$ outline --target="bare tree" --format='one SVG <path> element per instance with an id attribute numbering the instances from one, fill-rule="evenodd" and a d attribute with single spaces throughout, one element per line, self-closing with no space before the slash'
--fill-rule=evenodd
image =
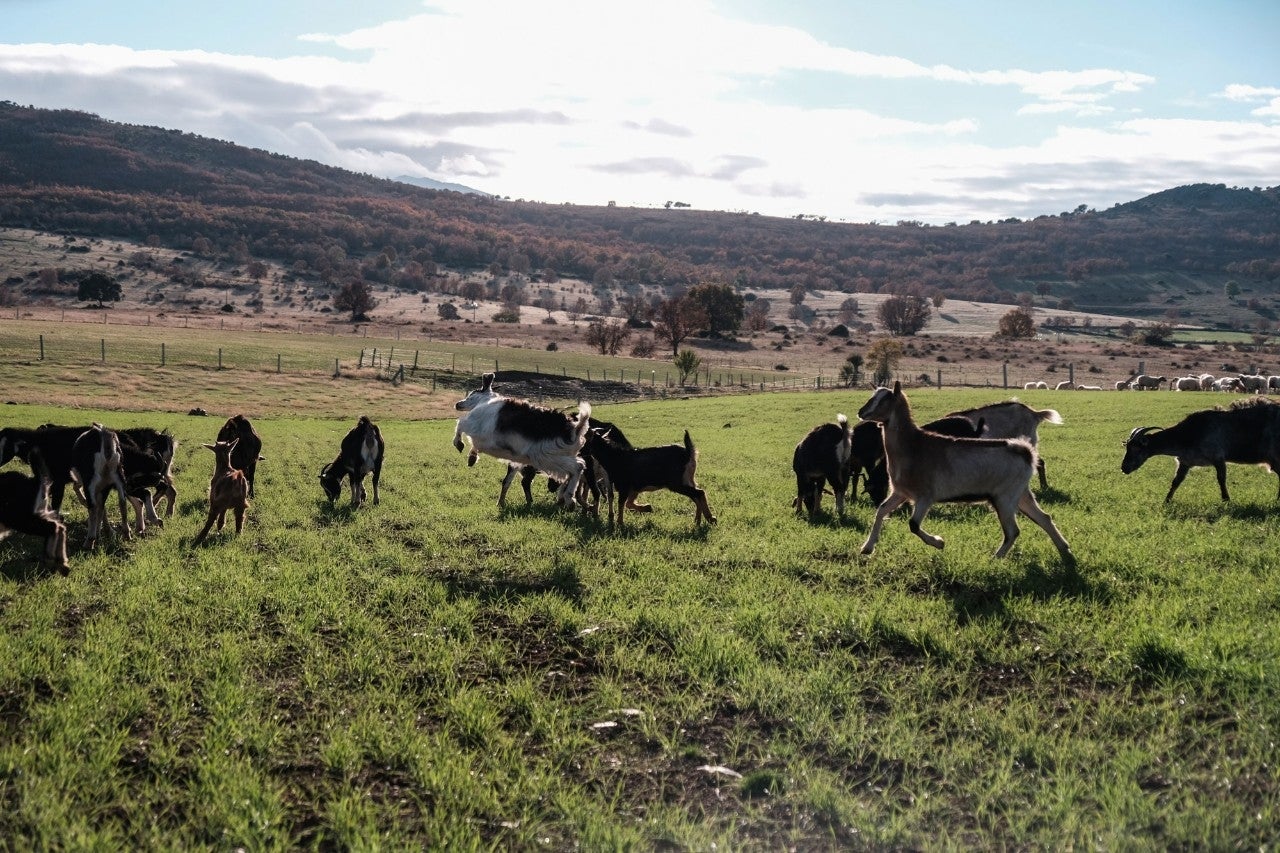
<path id="1" fill-rule="evenodd" d="M 921 296 L 893 296 L 883 302 L 877 314 L 887 331 L 896 336 L 911 336 L 922 330 L 931 318 L 931 308 L 928 300 Z"/>
<path id="2" fill-rule="evenodd" d="M 596 348 L 601 354 L 610 355 L 617 355 L 623 343 L 631 335 L 631 328 L 621 321 L 597 321 L 589 324 L 585 336 L 586 343 Z"/>
<path id="3" fill-rule="evenodd" d="M 677 297 L 660 302 L 655 312 L 655 321 L 654 334 L 657 339 L 670 346 L 674 356 L 678 355 L 680 345 L 700 327 L 703 319 L 697 305 L 682 297 Z"/>

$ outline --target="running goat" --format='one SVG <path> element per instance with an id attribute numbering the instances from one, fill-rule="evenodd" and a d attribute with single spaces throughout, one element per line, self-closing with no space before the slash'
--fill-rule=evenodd
<path id="1" fill-rule="evenodd" d="M 886 517 L 908 501 L 915 504 L 909 527 L 922 541 L 941 550 L 945 541 L 925 532 L 920 525 L 934 503 L 956 501 L 985 501 L 990 503 L 999 517 L 1005 538 L 994 556 L 1004 557 L 1020 533 L 1015 516 L 1020 511 L 1047 532 L 1065 563 L 1075 562 L 1068 544 L 1036 501 L 1029 486 L 1037 458 L 1033 447 L 1023 439 L 956 438 L 925 431 L 915 424 L 906 395 L 902 393 L 899 382 L 891 389 L 880 387 L 858 413 L 860 418 L 882 423 L 891 493 L 879 508 L 861 553 L 872 554 Z"/>

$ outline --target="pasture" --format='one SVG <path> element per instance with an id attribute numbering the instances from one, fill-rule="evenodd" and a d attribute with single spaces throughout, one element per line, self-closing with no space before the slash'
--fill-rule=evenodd
<path id="1" fill-rule="evenodd" d="M 1277 843 L 1280 809 L 1276 740 L 1280 717 L 1280 527 L 1274 475 L 1253 467 L 1230 466 L 1231 505 L 1220 503 L 1211 468 L 1193 471 L 1171 505 L 1161 504 L 1174 464 L 1160 457 L 1126 478 L 1119 470 L 1123 440 L 1134 425 L 1164 424 L 1226 398 L 1209 394 L 1019 392 L 1028 404 L 1059 409 L 1066 424 L 1039 430 L 1051 488 L 1037 492 L 1079 559 L 1066 569 L 1046 536 L 1027 521 L 1009 559 L 991 560 L 1001 532 L 986 508 L 936 507 L 925 526 L 948 543 L 936 552 L 910 534 L 904 512 L 891 517 L 874 556 L 858 556 L 874 510 L 860 495 L 843 525 L 829 514 L 812 523 L 792 515 L 791 449 L 811 426 L 857 410 L 870 393 L 846 391 L 596 406 L 639 446 L 678 441 L 687 426 L 701 453 L 698 476 L 720 523 L 695 529 L 688 499 L 655 493 L 653 515 L 630 515 L 625 534 L 554 509 L 539 480 L 534 507 L 495 507 L 502 464 L 484 457 L 473 469 L 450 446 L 453 420 L 378 420 L 388 446 L 380 507 L 324 502 L 316 477 L 362 409 L 347 402 L 342 419 L 282 415 L 255 419 L 265 453 L 245 533 L 189 547 L 204 518 L 210 442 L 224 418 L 19 405 L 4 408 L 4 426 L 83 422 L 170 427 L 178 438 L 179 512 L 164 529 L 90 555 L 73 546 L 69 577 L 35 571 L 36 541 L 16 536 L 0 545 L 0 839 L 23 848 L 699 849 L 1040 848 L 1261 848 Z M 999 390 L 910 391 L 918 421 L 1005 397 Z M 72 545 L 83 536 L 84 509 L 67 502 Z"/>

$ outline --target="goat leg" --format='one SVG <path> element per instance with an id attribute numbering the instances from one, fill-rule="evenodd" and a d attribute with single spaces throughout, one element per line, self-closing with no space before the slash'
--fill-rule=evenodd
<path id="1" fill-rule="evenodd" d="M 944 547 L 945 542 L 941 537 L 933 536 L 922 529 L 921 524 L 931 507 L 932 503 L 917 499 L 912 515 L 909 520 L 909 526 L 912 532 L 927 544 L 940 550 Z"/>
<path id="2" fill-rule="evenodd" d="M 905 503 L 908 498 L 895 493 L 890 495 L 879 507 L 871 529 L 861 549 L 863 556 L 872 554 L 881 532 L 885 518 Z"/>
<path id="3" fill-rule="evenodd" d="M 1075 559 L 1068 544 L 1054 524 L 1051 518 L 1039 505 L 1029 488 L 1022 496 L 1019 503 L 1019 511 L 1043 529 L 1049 536 L 1057 548 L 1062 559 L 1069 564 L 1074 564 Z"/>
<path id="4" fill-rule="evenodd" d="M 1217 462 L 1214 466 L 1216 470 L 1218 483 L 1220 487 L 1221 497 L 1224 502 L 1229 501 L 1229 497 L 1226 482 L 1226 466 L 1225 462 Z"/>

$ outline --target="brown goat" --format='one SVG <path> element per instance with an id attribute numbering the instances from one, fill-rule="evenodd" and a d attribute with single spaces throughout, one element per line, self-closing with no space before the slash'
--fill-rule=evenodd
<path id="1" fill-rule="evenodd" d="M 204 527 L 193 541 L 193 547 L 201 544 L 215 523 L 219 532 L 223 529 L 226 511 L 230 510 L 234 513 L 236 534 L 242 531 L 244 515 L 248 506 L 249 484 L 244 472 L 232 467 L 230 460 L 239 439 L 228 441 L 219 441 L 214 445 L 206 444 L 202 445 L 215 453 L 215 472 L 209 486 L 209 514 Z"/>

